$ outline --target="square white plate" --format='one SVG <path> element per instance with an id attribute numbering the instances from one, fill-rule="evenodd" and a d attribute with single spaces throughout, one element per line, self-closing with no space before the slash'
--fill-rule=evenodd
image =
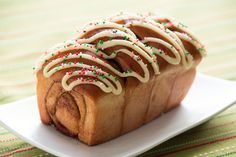
<path id="1" fill-rule="evenodd" d="M 55 128 L 44 125 L 40 122 L 36 100 L 35 96 L 23 100 L 0 106 L 0 121 L 2 125 L 27 142 L 53 154 L 59 156 L 71 156 L 94 157 L 126 156 L 134 156 L 146 151 L 163 142 L 207 120 L 214 115 L 233 104 L 236 99 L 236 83 L 199 74 L 198 74 L 187 96 L 179 107 L 163 115 L 159 118 L 148 124 L 138 129 L 106 143 L 91 147 L 84 144 L 75 139 L 66 136 L 58 132 Z"/>

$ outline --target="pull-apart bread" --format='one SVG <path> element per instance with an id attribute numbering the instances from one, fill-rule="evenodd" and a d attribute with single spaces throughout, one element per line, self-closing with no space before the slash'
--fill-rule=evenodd
<path id="1" fill-rule="evenodd" d="M 152 14 L 142 15 L 121 14 L 100 21 L 89 23 L 84 29 L 80 31 L 76 38 L 56 45 L 47 51 L 45 53 L 40 60 L 36 69 L 37 83 L 37 97 L 39 110 L 41 119 L 44 124 L 53 125 L 60 131 L 67 135 L 77 137 L 86 144 L 91 145 L 95 145 L 110 140 L 135 129 L 155 119 L 162 114 L 179 105 L 187 93 L 195 77 L 196 71 L 196 67 L 205 55 L 205 51 L 204 47 L 194 35 L 190 32 L 186 26 L 171 19 Z"/>

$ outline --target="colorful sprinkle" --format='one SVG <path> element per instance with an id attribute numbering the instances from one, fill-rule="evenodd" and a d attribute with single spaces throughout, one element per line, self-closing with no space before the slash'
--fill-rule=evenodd
<path id="1" fill-rule="evenodd" d="M 118 81 L 120 79 L 117 77 L 115 77 L 115 81 Z"/>
<path id="2" fill-rule="evenodd" d="M 183 27 L 187 28 L 187 26 L 180 22 L 179 22 L 177 26 L 178 27 Z"/>
<path id="3" fill-rule="evenodd" d="M 96 48 L 96 52 L 99 52 L 99 48 Z"/>
<path id="4" fill-rule="evenodd" d="M 124 40 L 129 40 L 129 37 L 125 36 L 124 35 Z"/>
<path id="5" fill-rule="evenodd" d="M 201 52 L 205 52 L 205 49 L 203 48 L 199 48 L 198 51 Z"/>
<path id="6" fill-rule="evenodd" d="M 104 42 L 103 40 L 99 40 L 99 44 L 101 45 L 105 43 Z"/>
<path id="7" fill-rule="evenodd" d="M 77 68 L 78 72 L 77 75 L 86 75 L 79 78 L 75 78 L 72 76 L 74 80 L 84 81 L 92 83 L 97 81 L 97 80 L 112 76 L 112 81 L 118 81 L 120 77 L 127 77 L 129 76 L 138 77 L 133 74 L 138 74 L 130 68 L 129 68 L 122 72 L 115 68 L 111 66 L 109 62 L 104 61 L 104 59 L 110 60 L 109 59 L 113 60 L 115 56 L 118 52 L 114 51 L 108 53 L 113 55 L 107 58 L 105 58 L 108 56 L 98 52 L 104 49 L 102 48 L 100 49 L 96 46 L 106 44 L 104 47 L 109 47 L 107 40 L 112 41 L 113 37 L 105 36 L 98 38 L 102 39 L 106 37 L 106 41 L 100 40 L 95 44 L 90 42 L 78 43 L 80 38 L 70 41 L 64 41 L 64 44 L 59 46 L 54 49 L 53 53 L 51 53 L 44 58 L 46 63 L 50 57 L 54 59 L 56 58 L 60 61 L 63 61 L 59 67 L 57 62 L 55 62 L 53 69 L 57 71 L 63 69 L 70 67 L 73 67 L 73 70 Z M 109 32 L 110 34 L 113 33 L 112 36 L 119 31 L 127 34 L 123 36 L 123 40 L 129 41 L 133 41 L 132 43 L 133 47 L 127 48 L 127 52 L 132 51 L 131 49 L 138 50 L 128 55 L 134 59 L 143 69 L 146 72 L 147 65 L 146 62 L 148 62 L 152 65 L 157 75 L 159 69 L 155 64 L 159 65 L 156 59 L 155 55 L 158 54 L 165 59 L 166 52 L 156 48 L 155 50 L 151 45 L 144 44 L 146 48 L 140 47 L 141 42 L 138 38 L 131 35 L 128 35 L 132 29 L 126 28 L 127 24 L 118 24 L 124 28 L 118 29 L 114 26 L 109 27 L 109 23 L 103 26 L 107 22 L 104 20 L 100 21 L 95 23 L 88 23 L 92 27 L 89 29 L 93 30 L 98 29 L 98 32 L 103 31 L 103 29 L 108 29 L 113 32 Z M 162 22 L 162 25 L 158 25 L 142 15 L 139 15 L 142 16 L 139 21 L 144 24 L 154 25 L 160 28 L 162 32 L 168 34 L 172 32 L 169 30 L 164 26 L 170 27 L 174 24 L 171 22 Z M 80 45 L 84 45 L 83 49 L 95 49 L 90 53 L 95 53 L 92 55 L 90 54 L 83 55 L 83 53 L 79 52 L 65 55 L 63 50 L 71 46 L 76 47 L 82 46 Z M 79 62 L 73 61 L 68 60 L 80 57 L 78 58 L 85 58 L 82 60 L 93 59 L 93 63 L 89 64 L 87 61 L 85 64 L 79 59 Z M 101 66 L 105 66 L 119 76 L 114 76 L 106 72 L 99 68 Z M 145 53 L 151 53 L 147 57 L 142 54 L 139 50 L 133 48 L 140 48 L 144 51 L 149 50 Z M 176 27 L 188 27 L 181 23 L 178 23 Z M 98 83 L 104 91 L 107 88 L 103 88 L 105 83 Z M 75 74 L 71 70 L 66 74 L 70 75 Z M 147 78 L 148 74 L 149 73 L 145 73 L 143 80 Z M 199 52 L 205 51 L 204 48 L 199 48 Z M 172 45 L 168 47 L 173 51 L 174 46 Z M 67 82 L 65 82 L 63 87 L 68 87 Z M 145 60 L 145 64 L 140 57 L 141 55 Z M 119 82 L 112 82 L 116 84 L 118 89 Z M 90 39 L 84 37 L 85 41 L 89 41 Z M 124 48 L 127 46 L 121 46 L 119 47 L 114 48 Z M 91 64 L 95 63 L 99 65 L 99 67 Z M 86 29 L 81 31 L 86 34 Z M 64 53 L 60 54 L 58 50 L 60 50 Z M 185 51 L 185 55 L 189 55 L 189 53 Z M 132 19 L 130 23 L 134 25 Z M 107 83 L 105 86 L 109 87 L 111 89 Z M 33 71 L 37 68 L 33 67 Z M 168 42 L 167 41 L 163 39 L 164 42 Z M 135 36 L 136 32 L 133 32 Z M 172 37 L 169 34 L 168 37 Z M 173 42 L 175 40 L 173 36 Z M 111 45 L 112 47 L 117 45 Z M 97 27 L 96 25 L 101 25 Z M 52 57 L 57 55 L 57 57 Z M 89 55 L 89 58 L 86 57 Z M 118 36 L 121 34 L 117 34 Z M 47 54 L 47 52 L 44 53 Z"/>

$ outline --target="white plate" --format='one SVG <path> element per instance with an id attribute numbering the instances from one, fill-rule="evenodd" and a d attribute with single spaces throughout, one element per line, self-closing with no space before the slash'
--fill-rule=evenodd
<path id="1" fill-rule="evenodd" d="M 134 156 L 146 151 L 163 142 L 207 120 L 214 115 L 233 104 L 236 99 L 236 83 L 207 76 L 200 74 L 198 74 L 191 89 L 181 106 L 167 113 L 150 123 L 138 129 L 120 137 L 100 145 L 90 147 L 82 143 L 75 139 L 65 136 L 57 131 L 52 127 L 44 125 L 40 122 L 37 105 L 35 96 L 27 99 L 0 106 L 0 122 L 7 128 L 15 134 L 27 142 L 53 154 L 60 156 L 71 156 L 94 157 L 128 156 Z"/>

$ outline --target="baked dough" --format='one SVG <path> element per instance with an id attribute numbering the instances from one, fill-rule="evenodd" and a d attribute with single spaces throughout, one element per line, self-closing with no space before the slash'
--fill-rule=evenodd
<path id="1" fill-rule="evenodd" d="M 37 97 L 40 116 L 43 123 L 49 125 L 53 124 L 58 130 L 67 135 L 80 138 L 79 139 L 89 145 L 95 145 L 110 140 L 135 129 L 159 117 L 162 113 L 166 112 L 179 105 L 187 93 L 195 77 L 196 71 L 196 67 L 200 62 L 205 53 L 204 47 L 199 41 L 186 27 L 186 26 L 171 19 L 153 14 L 141 15 L 124 14 L 124 13 L 96 22 L 91 22 L 78 34 L 76 39 L 66 41 L 56 45 L 44 53 L 36 69 L 37 81 Z"/>

